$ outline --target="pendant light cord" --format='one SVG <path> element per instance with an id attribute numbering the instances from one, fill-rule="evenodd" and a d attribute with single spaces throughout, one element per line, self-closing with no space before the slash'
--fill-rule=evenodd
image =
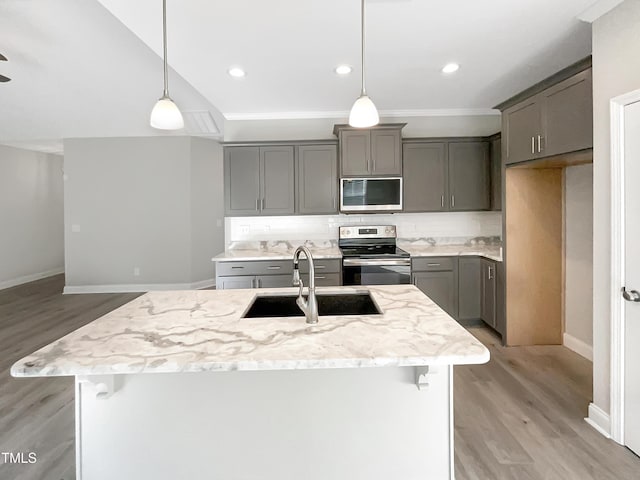
<path id="1" fill-rule="evenodd" d="M 166 10 L 166 0 L 163 0 L 163 44 L 164 66 L 164 86 L 163 97 L 169 97 L 168 84 L 168 72 L 167 49 L 167 24 L 166 17 L 167 19 Z"/>
<path id="2" fill-rule="evenodd" d="M 361 58 L 362 70 L 361 74 L 362 80 L 362 85 L 361 96 L 366 95 L 365 80 L 365 0 L 361 0 Z"/>

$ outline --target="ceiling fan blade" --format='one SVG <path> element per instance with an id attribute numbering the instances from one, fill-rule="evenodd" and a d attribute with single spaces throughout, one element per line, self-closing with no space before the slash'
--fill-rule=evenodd
<path id="1" fill-rule="evenodd" d="M 8 60 L 4 55 L 0 53 L 0 61 L 6 61 Z"/>
<path id="2" fill-rule="evenodd" d="M 3 83 L 11 81 L 12 80 L 8 77 L 1 75 L 0 76 L 0 83 Z"/>

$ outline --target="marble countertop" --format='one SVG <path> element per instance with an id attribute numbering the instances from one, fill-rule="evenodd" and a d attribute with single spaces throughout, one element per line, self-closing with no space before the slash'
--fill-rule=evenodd
<path id="1" fill-rule="evenodd" d="M 297 246 L 290 248 L 274 248 L 236 249 L 228 250 L 212 259 L 214 262 L 237 261 L 279 260 L 292 260 L 295 251 Z M 341 259 L 342 255 L 340 249 L 337 247 L 308 247 L 314 259 L 328 259 L 330 258 Z"/>
<path id="2" fill-rule="evenodd" d="M 411 254 L 412 257 L 447 256 L 481 256 L 496 261 L 502 262 L 502 250 L 500 246 L 486 245 L 435 245 L 398 242 L 398 246 Z"/>
<path id="3" fill-rule="evenodd" d="M 489 358 L 489 350 L 413 285 L 388 285 L 365 287 L 332 287 L 318 288 L 318 293 L 351 293 L 369 290 L 383 315 L 345 316 L 322 316 L 317 325 L 307 325 L 303 317 L 245 319 L 241 317 L 257 295 L 295 294 L 298 289 L 202 290 L 150 292 L 115 310 L 17 362 L 11 369 L 12 376 L 21 377 L 251 370 L 272 370 L 470 364 L 486 363 Z"/>

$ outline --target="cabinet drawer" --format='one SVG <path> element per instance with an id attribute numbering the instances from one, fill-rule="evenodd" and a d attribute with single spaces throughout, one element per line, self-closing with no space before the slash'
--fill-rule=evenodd
<path id="1" fill-rule="evenodd" d="M 216 271 L 218 276 L 241 275 L 259 275 L 292 274 L 293 270 L 293 265 L 292 261 L 286 260 L 275 260 L 273 261 L 248 261 L 226 262 L 217 262 Z"/>
<path id="2" fill-rule="evenodd" d="M 450 271 L 454 270 L 455 260 L 453 257 L 421 257 L 421 258 L 412 258 L 412 267 L 413 271 Z"/>
<path id="3" fill-rule="evenodd" d="M 316 272 L 315 278 L 315 282 L 316 286 L 340 286 L 342 282 L 342 277 L 340 273 L 320 273 Z M 309 275 L 303 273 L 301 276 L 305 286 L 309 286 Z"/>
<path id="4" fill-rule="evenodd" d="M 317 259 L 319 260 L 314 260 L 316 275 L 320 274 L 329 273 L 341 273 L 341 259 Z M 308 273 L 309 269 L 307 260 L 301 257 L 299 266 L 301 273 Z"/>

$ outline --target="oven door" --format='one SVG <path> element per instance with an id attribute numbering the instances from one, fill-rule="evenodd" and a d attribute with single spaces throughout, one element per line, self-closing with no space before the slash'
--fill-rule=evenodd
<path id="1" fill-rule="evenodd" d="M 410 259 L 373 259 L 351 258 L 343 258 L 343 285 L 375 285 L 410 284 L 411 268 Z"/>

